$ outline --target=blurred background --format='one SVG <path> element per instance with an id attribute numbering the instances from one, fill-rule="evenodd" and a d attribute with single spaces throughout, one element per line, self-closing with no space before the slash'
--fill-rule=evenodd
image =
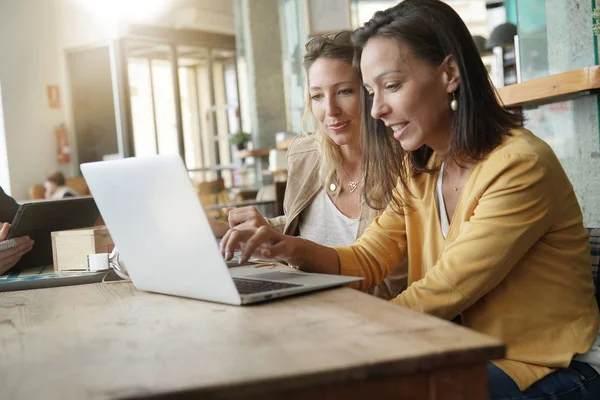
<path id="1" fill-rule="evenodd" d="M 0 186 L 19 200 L 40 197 L 39 187 L 47 175 L 59 170 L 78 193 L 86 195 L 86 187 L 80 176 L 79 163 L 126 157 L 170 153 L 181 154 L 204 206 L 217 212 L 221 205 L 255 201 L 268 216 L 280 213 L 286 175 L 285 151 L 291 138 L 302 131 L 302 116 L 305 106 L 305 76 L 301 63 L 305 43 L 310 37 L 330 31 L 360 27 L 377 11 L 393 6 L 398 1 L 339 0 L 0 0 Z M 553 146 L 575 186 L 588 226 L 600 226 L 600 213 L 596 205 L 600 195 L 599 104 L 596 85 L 574 85 L 566 93 L 530 95 L 540 88 L 551 88 L 562 82 L 572 84 L 575 76 L 595 74 L 598 58 L 598 42 L 592 31 L 595 0 L 446 0 L 465 20 L 492 80 L 506 105 L 524 108 L 529 128 Z"/>

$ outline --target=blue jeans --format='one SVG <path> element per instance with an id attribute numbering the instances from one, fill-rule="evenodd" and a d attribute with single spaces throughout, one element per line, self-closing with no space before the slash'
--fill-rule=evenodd
<path id="1" fill-rule="evenodd" d="M 600 400 L 600 377 L 597 371 L 584 362 L 572 361 L 568 368 L 560 369 L 548 375 L 532 385 L 524 391 L 520 391 L 514 381 L 498 367 L 491 363 L 487 365 L 490 400 Z"/>

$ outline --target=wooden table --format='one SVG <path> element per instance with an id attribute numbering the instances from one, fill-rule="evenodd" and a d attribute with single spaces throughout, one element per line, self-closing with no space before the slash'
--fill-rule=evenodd
<path id="1" fill-rule="evenodd" d="M 504 349 L 499 341 L 451 323 L 406 309 L 348 288 L 341 288 L 245 307 L 236 307 L 138 291 L 130 283 L 94 284 L 46 289 L 0 293 L 0 398 L 5 399 L 69 399 L 143 397 L 195 398 L 328 399 L 372 398 L 474 400 L 487 398 L 486 361 L 504 356 Z"/>

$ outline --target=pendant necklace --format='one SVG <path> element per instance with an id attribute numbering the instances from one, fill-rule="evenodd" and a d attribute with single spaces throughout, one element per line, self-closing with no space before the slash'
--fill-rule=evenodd
<path id="1" fill-rule="evenodd" d="M 356 181 L 351 180 L 349 175 L 343 167 L 342 165 L 342 169 L 346 176 L 348 180 L 348 186 L 350 193 L 352 193 L 356 190 L 358 186 L 358 182 Z"/>

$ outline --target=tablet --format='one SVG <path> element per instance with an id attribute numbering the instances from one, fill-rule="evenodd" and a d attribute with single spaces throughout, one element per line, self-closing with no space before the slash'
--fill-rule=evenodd
<path id="1" fill-rule="evenodd" d="M 89 196 L 25 203 L 20 206 L 11 224 L 7 239 L 23 236 L 30 236 L 35 242 L 31 251 L 23 256 L 15 268 L 20 269 L 48 265 L 53 263 L 51 239 L 51 232 L 93 226 L 99 216 L 99 211 L 92 197 Z"/>

